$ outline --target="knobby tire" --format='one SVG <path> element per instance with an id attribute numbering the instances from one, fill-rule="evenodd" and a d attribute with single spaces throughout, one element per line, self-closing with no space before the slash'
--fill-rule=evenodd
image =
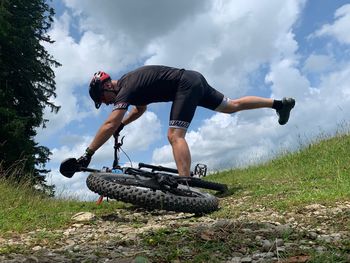
<path id="1" fill-rule="evenodd" d="M 172 193 L 168 191 L 154 190 L 145 187 L 141 187 L 134 184 L 137 181 L 134 176 L 129 175 L 106 173 L 91 173 L 87 179 L 87 185 L 90 190 L 100 195 L 128 203 L 140 206 L 149 209 L 158 209 L 179 212 L 183 212 L 199 214 L 209 213 L 218 210 L 218 199 L 215 197 L 207 193 L 198 193 L 197 191 L 189 190 L 185 190 L 191 193 L 195 196 L 186 196 Z"/>

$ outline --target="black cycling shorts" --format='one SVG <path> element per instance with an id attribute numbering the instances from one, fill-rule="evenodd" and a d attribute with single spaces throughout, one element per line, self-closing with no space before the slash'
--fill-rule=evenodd
<path id="1" fill-rule="evenodd" d="M 189 126 L 192 120 L 197 106 L 201 106 L 208 109 L 215 110 L 222 102 L 224 98 L 224 95 L 210 86 L 207 82 L 203 75 L 198 72 L 189 70 L 185 70 L 179 82 L 177 90 L 172 105 L 171 109 L 169 127 L 187 129 Z"/>

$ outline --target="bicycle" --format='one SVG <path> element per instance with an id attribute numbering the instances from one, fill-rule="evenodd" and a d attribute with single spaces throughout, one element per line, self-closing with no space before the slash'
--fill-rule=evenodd
<path id="1" fill-rule="evenodd" d="M 68 158 L 61 163 L 60 170 L 61 174 L 69 178 L 73 176 L 75 172 L 91 172 L 86 181 L 88 189 L 102 196 L 143 207 L 149 209 L 158 209 L 179 212 L 185 212 L 199 214 L 209 213 L 218 210 L 219 206 L 219 200 L 212 194 L 205 192 L 201 192 L 198 188 L 217 191 L 222 193 L 227 191 L 227 185 L 206 181 L 199 178 L 206 176 L 207 170 L 207 166 L 203 164 L 196 165 L 195 172 L 191 172 L 191 177 L 179 176 L 176 169 L 161 166 L 139 163 L 138 168 L 128 167 L 121 167 L 119 164 L 119 155 L 121 150 L 126 154 L 121 147 L 123 143 L 124 136 L 119 143 L 119 137 L 116 135 L 114 147 L 114 159 L 112 169 L 105 167 L 102 170 L 80 167 L 75 158 Z"/>

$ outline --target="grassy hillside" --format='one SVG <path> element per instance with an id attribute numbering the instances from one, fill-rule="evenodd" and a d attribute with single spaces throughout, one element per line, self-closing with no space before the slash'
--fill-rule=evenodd
<path id="1" fill-rule="evenodd" d="M 76 213 L 83 211 L 90 211 L 96 214 L 101 214 L 106 213 L 111 210 L 125 206 L 118 202 L 112 202 L 108 204 L 104 203 L 98 207 L 94 202 L 83 202 L 72 199 L 55 199 L 49 198 L 31 190 L 25 185 L 14 185 L 4 180 L 0 179 L 0 235 L 8 231 L 21 232 L 33 230 L 39 228 L 43 228 L 52 229 L 64 226 L 70 222 L 70 218 Z"/>
<path id="2" fill-rule="evenodd" d="M 335 137 L 318 141 L 294 153 L 286 154 L 265 164 L 244 169 L 237 169 L 223 172 L 210 176 L 211 180 L 228 184 L 231 189 L 231 199 L 243 198 L 248 196 L 251 198 L 246 198 L 242 209 L 255 205 L 266 206 L 281 210 L 285 210 L 308 204 L 317 203 L 326 205 L 345 200 L 350 200 L 350 135 L 340 135 Z M 230 211 L 225 211 L 225 207 L 219 214 L 229 216 Z"/>
<path id="3" fill-rule="evenodd" d="M 228 184 L 230 188 L 229 196 L 222 199 L 222 209 L 211 216 L 220 217 L 234 218 L 242 211 L 254 206 L 270 207 L 280 210 L 287 210 L 293 207 L 314 203 L 329 204 L 343 200 L 350 200 L 350 135 L 342 135 L 312 144 L 298 152 L 288 154 L 259 166 L 227 171 L 212 175 L 207 179 Z M 72 215 L 81 211 L 91 211 L 99 215 L 113 211 L 122 205 L 117 202 L 96 206 L 94 202 L 81 202 L 74 200 L 67 200 L 49 199 L 33 192 L 24 185 L 20 186 L 14 186 L 5 181 L 0 179 L 0 234 L 9 231 L 21 232 L 28 231 L 38 228 L 58 228 L 68 224 Z M 229 204 L 243 198 L 244 200 L 240 206 L 236 206 L 234 210 L 230 208 Z"/>

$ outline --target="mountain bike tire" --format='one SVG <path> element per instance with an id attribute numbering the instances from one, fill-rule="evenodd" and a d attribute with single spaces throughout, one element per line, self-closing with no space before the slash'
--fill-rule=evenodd
<path id="1" fill-rule="evenodd" d="M 217 210 L 219 203 L 217 198 L 210 194 L 206 193 L 201 193 L 192 189 L 186 191 L 193 192 L 194 196 L 188 196 L 178 195 L 167 191 L 155 190 L 137 185 L 133 185 L 135 182 L 135 177 L 130 175 L 107 173 L 91 173 L 86 180 L 88 188 L 94 192 L 109 198 L 144 207 L 144 208 L 153 210 L 154 209 L 201 214 L 210 213 Z"/>

